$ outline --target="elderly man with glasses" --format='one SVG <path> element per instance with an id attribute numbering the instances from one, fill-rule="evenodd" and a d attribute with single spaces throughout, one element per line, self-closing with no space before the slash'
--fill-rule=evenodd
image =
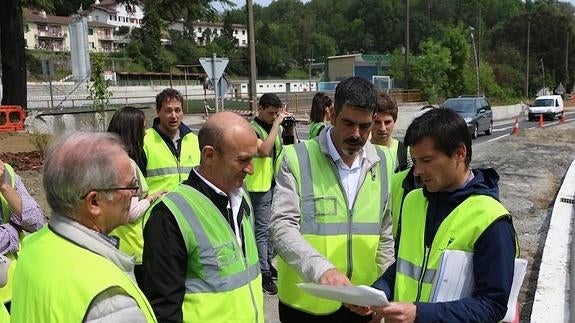
<path id="1" fill-rule="evenodd" d="M 111 133 L 72 133 L 58 140 L 47 153 L 44 165 L 43 183 L 48 203 L 53 211 L 48 226 L 25 238 L 14 277 L 14 287 L 12 303 L 11 322 L 156 322 L 151 306 L 135 282 L 133 275 L 134 260 L 117 250 L 117 242 L 107 235 L 111 230 L 127 222 L 131 198 L 138 192 L 138 185 L 128 156 L 120 139 Z"/>

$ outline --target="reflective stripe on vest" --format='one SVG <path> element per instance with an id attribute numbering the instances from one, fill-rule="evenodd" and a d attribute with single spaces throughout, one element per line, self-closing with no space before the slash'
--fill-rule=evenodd
<path id="1" fill-rule="evenodd" d="M 28 236 L 23 240 L 23 247 L 19 255 L 19 261 L 14 277 L 14 291 L 11 306 L 11 322 L 21 323 L 34 322 L 82 322 L 86 317 L 87 310 L 98 295 L 111 288 L 120 288 L 135 301 L 145 317 L 147 322 L 157 322 L 154 315 L 152 308 L 135 282 L 121 269 L 108 259 L 90 250 L 83 248 L 51 231 L 47 226 Z M 39 276 L 39 267 L 43 273 Z"/>
<path id="2" fill-rule="evenodd" d="M 274 145 L 273 156 L 257 156 L 252 159 L 253 165 L 253 175 L 248 174 L 245 179 L 245 183 L 246 189 L 250 192 L 266 192 L 270 190 L 274 175 L 275 163 L 283 148 L 281 141 L 281 133 L 278 133 L 274 141 Z M 259 125 L 257 121 L 254 120 L 250 122 L 252 127 L 260 139 L 265 141 L 268 137 L 268 132 Z"/>
<path id="3" fill-rule="evenodd" d="M 349 206 L 336 169 L 329 157 L 321 153 L 318 140 L 308 140 L 300 144 L 284 147 L 284 159 L 295 179 L 299 194 L 300 210 L 300 231 L 308 243 L 335 266 L 339 271 L 347 275 L 354 285 L 371 285 L 379 276 L 375 260 L 379 239 L 379 233 L 388 198 L 388 173 L 385 152 L 378 151 L 380 161 L 367 172 L 359 184 L 354 206 Z M 340 309 L 341 303 L 318 298 L 304 292 L 295 285 L 302 282 L 300 275 L 280 258 L 278 262 L 278 285 L 280 301 L 302 311 L 315 314 L 330 314 Z M 355 205 L 360 206 L 356 210 Z"/>
<path id="4" fill-rule="evenodd" d="M 298 159 L 301 184 L 301 210 L 302 216 L 300 222 L 300 233 L 305 234 L 332 235 L 346 234 L 350 231 L 348 223 L 318 223 L 315 217 L 319 215 L 329 215 L 331 212 L 316 211 L 316 204 L 333 204 L 334 210 L 336 206 L 335 199 L 329 197 L 315 196 L 313 191 L 314 189 L 314 183 L 309 152 L 305 145 L 295 145 L 294 148 Z M 374 226 L 373 223 L 357 223 L 352 223 L 351 234 L 379 235 L 380 226 Z M 388 193 L 387 189 L 380 189 L 380 201 L 387 201 Z M 386 170 L 386 163 L 379 163 L 380 174 L 388 174 Z M 388 187 L 387 176 L 382 176 L 381 181 L 382 187 Z M 385 153 L 377 148 L 377 153 L 381 160 L 386 160 Z M 368 174 L 368 176 L 373 176 L 373 174 Z M 331 209 L 328 205 L 327 209 Z"/>
<path id="5" fill-rule="evenodd" d="M 401 237 L 398 254 L 394 297 L 394 301 L 409 302 L 419 301 L 426 302 L 430 301 L 441 257 L 442 250 L 457 250 L 473 252 L 476 241 L 491 224 L 501 218 L 510 215 L 500 202 L 491 197 L 483 195 L 474 195 L 469 197 L 459 205 L 444 219 L 439 228 L 430 247 L 425 247 L 424 236 L 428 202 L 424 196 L 422 189 L 416 189 L 406 196 L 401 217 Z"/>
<path id="6" fill-rule="evenodd" d="M 147 159 L 146 174 L 146 179 L 149 189 L 149 193 L 151 194 L 161 190 L 173 190 L 180 183 L 188 178 L 189 174 L 193 167 L 199 164 L 200 158 L 198 139 L 194 133 L 188 133 L 181 138 L 180 153 L 179 160 L 171 151 L 158 132 L 155 129 L 151 128 L 146 130 L 144 138 L 144 150 Z"/>
<path id="7" fill-rule="evenodd" d="M 259 261 L 250 215 L 245 213 L 241 224 L 243 231 L 243 239 L 246 251 L 245 257 L 233 231 L 218 209 L 206 196 L 186 185 L 180 185 L 175 191 L 168 194 L 162 200 L 172 212 L 182 233 L 188 253 L 186 280 L 186 293 L 182 307 L 184 315 L 184 322 L 205 322 L 213 320 L 216 315 L 219 321 L 250 322 L 263 322 L 263 299 Z M 224 314 L 222 308 L 229 309 Z"/>

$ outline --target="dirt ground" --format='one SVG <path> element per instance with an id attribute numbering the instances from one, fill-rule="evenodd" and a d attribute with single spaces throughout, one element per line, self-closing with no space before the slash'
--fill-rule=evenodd
<path id="1" fill-rule="evenodd" d="M 500 175 L 500 193 L 502 201 L 512 214 L 521 250 L 521 257 L 529 260 L 529 271 L 520 296 L 521 308 L 521 322 L 528 322 L 531 312 L 532 301 L 535 293 L 540 260 L 555 197 L 565 174 L 575 155 L 575 123 L 569 123 L 550 128 L 524 130 L 517 136 L 510 136 L 494 143 L 485 143 L 474 146 L 472 167 L 494 167 Z M 40 172 L 41 157 L 29 134 L 23 133 L 0 133 L 0 159 L 14 165 L 32 196 L 37 200 L 48 218 L 49 210 L 42 187 L 42 180 Z"/>
<path id="2" fill-rule="evenodd" d="M 501 199 L 512 215 L 519 242 L 521 253 L 520 257 L 529 260 L 528 271 L 522 289 L 520 297 L 521 309 L 521 322 L 529 322 L 541 258 L 554 201 L 565 174 L 575 156 L 575 124 L 569 123 L 550 128 L 524 130 L 517 136 L 509 136 L 496 143 L 483 144 L 474 149 L 472 167 L 494 167 L 500 175 L 500 193 Z"/>
<path id="3" fill-rule="evenodd" d="M 36 146 L 32 143 L 30 134 L 22 132 L 12 132 L 10 133 L 0 133 L 0 160 L 8 163 L 13 166 L 21 177 L 30 194 L 34 197 L 44 212 L 45 217 L 49 217 L 49 207 L 46 200 L 42 185 L 41 166 L 42 160 L 41 155 Z"/>

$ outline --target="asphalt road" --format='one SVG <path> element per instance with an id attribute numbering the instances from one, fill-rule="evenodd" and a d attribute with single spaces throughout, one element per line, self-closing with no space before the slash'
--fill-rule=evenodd
<path id="1" fill-rule="evenodd" d="M 493 131 L 491 135 L 480 134 L 477 139 L 473 139 L 473 144 L 478 144 L 486 142 L 491 142 L 496 141 L 511 135 L 515 123 L 515 119 L 510 119 L 506 120 L 495 121 L 493 127 Z M 529 129 L 538 128 L 539 124 L 538 121 L 528 121 L 526 116 L 521 116 L 519 120 L 519 132 Z M 565 122 L 575 122 L 575 111 L 566 111 L 565 116 Z M 552 121 L 544 121 L 543 127 L 552 127 L 560 124 L 560 120 L 556 120 Z"/>

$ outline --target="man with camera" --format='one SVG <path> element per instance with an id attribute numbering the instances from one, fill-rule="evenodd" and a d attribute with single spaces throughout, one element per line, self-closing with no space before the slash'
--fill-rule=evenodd
<path id="1" fill-rule="evenodd" d="M 255 234 L 262 277 L 262 287 L 264 292 L 269 295 L 277 295 L 277 288 L 272 277 L 277 274 L 271 263 L 273 255 L 269 235 L 269 223 L 271 210 L 272 192 L 275 185 L 274 176 L 276 159 L 281 153 L 283 144 L 289 144 L 294 142 L 293 135 L 295 120 L 292 116 L 282 109 L 282 102 L 276 94 L 268 93 L 262 95 L 259 101 L 258 114 L 251 123 L 258 137 L 258 155 L 253 159 L 254 169 L 253 175 L 246 176 L 246 186 L 252 202 L 255 217 Z"/>

